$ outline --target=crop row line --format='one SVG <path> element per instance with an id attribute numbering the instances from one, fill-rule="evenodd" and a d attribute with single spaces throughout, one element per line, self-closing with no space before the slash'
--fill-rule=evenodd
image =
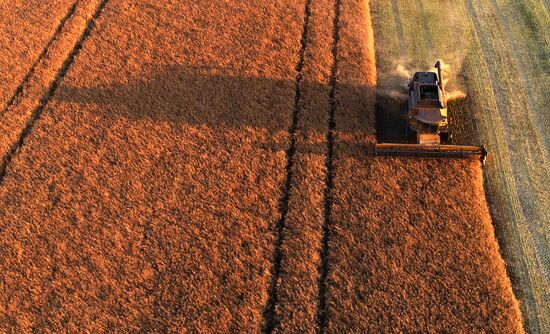
<path id="1" fill-rule="evenodd" d="M 76 0 L 62 19 L 59 24 L 54 33 L 48 41 L 46 45 L 41 52 L 29 70 L 16 88 L 13 94 L 4 107 L 0 113 L 0 117 L 5 114 L 8 109 L 14 104 L 16 100 L 22 93 L 25 87 L 28 86 L 30 79 L 39 63 L 45 58 L 48 53 L 50 48 L 54 42 L 58 37 L 63 29 L 67 21 L 72 17 L 76 10 L 77 5 L 80 0 Z"/>
<path id="2" fill-rule="evenodd" d="M 289 206 L 290 193 L 292 185 L 293 169 L 293 163 L 296 150 L 296 134 L 301 108 L 302 91 L 303 69 L 305 61 L 305 54 L 308 40 L 310 16 L 311 16 L 311 0 L 307 0 L 305 6 L 304 20 L 301 39 L 301 46 L 299 52 L 299 59 L 295 70 L 297 71 L 296 80 L 294 108 L 291 123 L 289 130 L 289 146 L 286 153 L 286 158 L 285 177 L 282 196 L 279 209 L 281 214 L 280 218 L 275 227 L 275 231 L 276 237 L 274 251 L 274 260 L 272 270 L 272 277 L 269 287 L 267 304 L 264 311 L 264 333 L 272 333 L 278 323 L 275 311 L 278 300 L 277 284 L 279 280 L 283 255 L 282 252 L 282 246 L 284 238 L 284 232 Z"/>
<path id="3" fill-rule="evenodd" d="M 321 248 L 321 260 L 319 276 L 319 300 L 317 313 L 318 321 L 318 333 L 324 333 L 326 328 L 328 319 L 327 314 L 327 279 L 329 268 L 329 264 L 328 257 L 329 249 L 332 202 L 332 192 L 334 184 L 334 178 L 335 174 L 334 169 L 334 134 L 336 126 L 335 119 L 335 115 L 337 107 L 336 93 L 337 87 L 338 63 L 338 48 L 340 36 L 339 26 L 341 11 L 341 0 L 334 0 L 334 7 L 333 38 L 332 53 L 333 61 L 331 69 L 331 74 L 329 84 L 329 113 L 327 137 L 326 180 L 326 185 L 324 197 L 324 209 L 325 213 L 324 218 L 322 243 Z"/>
<path id="4" fill-rule="evenodd" d="M 102 0 L 91 17 L 88 21 L 85 29 L 69 55 L 56 75 L 56 76 L 46 93 L 41 99 L 39 104 L 32 113 L 31 116 L 20 134 L 18 139 L 11 147 L 9 151 L 3 159 L 2 163 L 0 166 L 0 187 L 2 184 L 5 177 L 7 168 L 13 159 L 13 158 L 24 144 L 25 140 L 30 134 L 36 122 L 40 117 L 45 107 L 55 92 L 66 73 L 81 49 L 83 44 L 91 33 L 95 25 L 94 22 L 100 15 L 108 1 L 109 0 Z"/>

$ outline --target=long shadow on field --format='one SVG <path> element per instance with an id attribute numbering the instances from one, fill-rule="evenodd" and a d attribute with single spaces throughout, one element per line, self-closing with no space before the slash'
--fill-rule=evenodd
<path id="1" fill-rule="evenodd" d="M 228 127 L 240 128 L 248 126 L 277 130 L 284 128 L 288 125 L 288 114 L 284 114 L 291 105 L 284 99 L 295 92 L 295 83 L 291 81 L 277 81 L 269 79 L 229 76 L 214 68 L 194 68 L 175 65 L 169 65 L 160 67 L 154 67 L 136 77 L 129 78 L 127 83 L 123 83 L 86 87 L 60 87 L 57 98 L 61 100 L 103 106 L 96 111 L 104 117 L 138 119 L 149 119 L 163 121 L 182 122 L 198 125 L 222 125 Z"/>
<path id="2" fill-rule="evenodd" d="M 408 91 L 407 87 L 408 77 L 398 70 L 390 73 L 380 72 L 378 78 L 378 88 L 376 92 L 375 115 L 376 136 L 378 142 L 407 142 L 406 125 L 407 127 L 407 109 Z"/>
<path id="3" fill-rule="evenodd" d="M 377 94 L 375 107 L 376 121 L 376 133 L 378 142 L 407 142 L 406 128 L 407 124 L 407 100 L 406 95 L 395 94 L 382 92 L 382 93 Z"/>
<path id="4" fill-rule="evenodd" d="M 174 65 L 152 66 L 139 76 L 128 79 L 128 83 L 118 83 L 85 87 L 74 87 L 62 85 L 54 98 L 63 101 L 90 105 L 94 113 L 107 118 L 148 119 L 156 121 L 164 121 L 224 129 L 241 129 L 245 128 L 264 129 L 273 134 L 288 131 L 291 125 L 292 112 L 295 108 L 296 80 L 249 77 L 227 74 L 231 69 Z M 325 84 L 302 81 L 301 91 L 320 98 L 325 102 L 318 104 L 327 108 L 303 108 L 299 117 L 308 119 L 299 124 L 307 124 L 307 130 L 312 133 L 325 135 L 327 130 L 328 100 L 329 91 L 328 82 Z M 304 149 L 311 153 L 326 154 L 324 145 L 312 145 Z M 361 87 L 350 87 L 360 96 Z M 364 99 L 369 98 L 365 89 Z M 359 123 L 356 130 L 361 131 Z M 338 87 L 343 91 L 347 87 Z M 286 149 L 284 146 L 275 149 Z"/>

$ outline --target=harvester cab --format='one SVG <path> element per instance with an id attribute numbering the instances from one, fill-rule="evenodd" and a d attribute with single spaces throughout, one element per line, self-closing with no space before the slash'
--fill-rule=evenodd
<path id="1" fill-rule="evenodd" d="M 375 148 L 376 155 L 391 155 L 462 158 L 479 157 L 483 165 L 488 151 L 482 146 L 450 145 L 451 137 L 451 130 L 442 78 L 441 62 L 438 60 L 434 65 L 438 72 L 416 72 L 410 79 L 408 85 L 407 121 L 405 137 L 406 143 L 376 143 Z M 412 139 L 416 142 L 414 144 L 407 142 Z"/>
<path id="2" fill-rule="evenodd" d="M 443 84 L 441 80 L 441 65 L 439 60 L 435 65 L 438 70 L 438 74 L 431 72 L 416 72 L 410 79 L 408 86 L 408 133 L 416 133 L 417 144 L 441 144 L 442 140 L 446 143 L 449 138 L 449 123 L 447 113 L 447 107 L 444 98 Z"/>

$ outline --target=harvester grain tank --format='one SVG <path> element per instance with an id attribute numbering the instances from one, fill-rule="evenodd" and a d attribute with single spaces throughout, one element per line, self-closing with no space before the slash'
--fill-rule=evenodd
<path id="1" fill-rule="evenodd" d="M 375 155 L 409 156 L 460 158 L 479 157 L 483 164 L 486 160 L 487 152 L 484 146 L 466 145 L 451 145 L 452 134 L 451 123 L 449 119 L 441 70 L 441 62 L 437 61 L 434 66 L 437 70 L 437 74 L 433 72 L 417 72 L 409 79 L 408 88 L 407 122 L 405 138 L 414 137 L 415 143 L 376 143 L 375 148 Z"/>

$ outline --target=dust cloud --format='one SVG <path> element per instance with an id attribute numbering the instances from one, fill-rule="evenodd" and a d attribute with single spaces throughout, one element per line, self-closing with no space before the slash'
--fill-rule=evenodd
<path id="1" fill-rule="evenodd" d="M 407 85 L 410 79 L 415 72 L 423 71 L 438 72 L 433 66 L 419 66 L 408 59 L 398 59 L 392 66 L 393 70 L 385 73 L 379 73 L 379 83 L 377 91 L 378 95 L 400 102 L 404 102 L 408 99 Z M 458 70 L 461 69 L 463 57 L 454 56 L 456 57 L 449 57 L 450 60 L 441 59 L 443 83 L 445 91 L 445 97 L 447 101 L 451 101 L 465 98 L 466 94 L 460 86 L 458 78 Z M 433 59 L 434 64 L 437 59 Z"/>

